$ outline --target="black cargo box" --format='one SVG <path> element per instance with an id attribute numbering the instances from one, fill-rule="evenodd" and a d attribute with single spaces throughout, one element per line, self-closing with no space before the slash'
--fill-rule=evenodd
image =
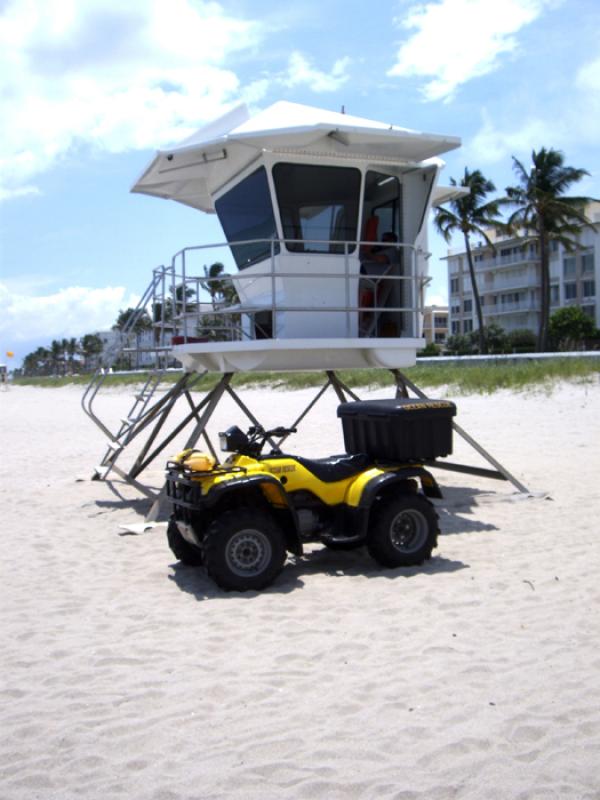
<path id="1" fill-rule="evenodd" d="M 421 461 L 446 456 L 452 453 L 452 418 L 457 413 L 455 404 L 447 400 L 391 399 L 389 400 L 359 401 L 343 403 L 338 407 L 337 414 L 342 420 L 344 438 L 346 450 L 349 454 L 365 453 L 375 459 L 385 461 Z"/>

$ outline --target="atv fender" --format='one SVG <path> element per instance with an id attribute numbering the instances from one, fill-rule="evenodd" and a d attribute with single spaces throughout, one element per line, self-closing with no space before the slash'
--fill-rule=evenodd
<path id="1" fill-rule="evenodd" d="M 442 493 L 434 477 L 422 467 L 407 467 L 391 472 L 387 472 L 371 479 L 364 487 L 359 503 L 355 511 L 354 530 L 357 536 L 366 537 L 368 532 L 370 513 L 374 500 L 382 491 L 386 491 L 395 485 L 403 483 L 412 479 L 419 479 L 423 492 L 427 497 L 442 498 Z"/>
<path id="2" fill-rule="evenodd" d="M 241 477 L 230 481 L 225 481 L 213 486 L 203 500 L 203 505 L 207 508 L 212 508 L 227 498 L 231 498 L 238 494 L 242 495 L 250 491 L 259 491 L 269 507 L 281 524 L 286 536 L 286 549 L 297 555 L 302 555 L 303 550 L 300 535 L 296 510 L 289 502 L 288 496 L 280 482 L 270 475 L 262 474 Z"/>

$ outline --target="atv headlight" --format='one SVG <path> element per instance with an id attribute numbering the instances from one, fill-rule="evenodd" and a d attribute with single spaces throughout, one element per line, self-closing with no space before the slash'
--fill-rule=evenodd
<path id="1" fill-rule="evenodd" d="M 238 426 L 232 426 L 227 431 L 219 433 L 219 441 L 220 449 L 225 452 L 235 452 L 246 446 L 248 443 L 248 438 Z"/>

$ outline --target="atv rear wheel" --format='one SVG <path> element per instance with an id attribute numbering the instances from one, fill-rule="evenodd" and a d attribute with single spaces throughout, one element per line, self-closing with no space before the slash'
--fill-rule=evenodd
<path id="1" fill-rule="evenodd" d="M 187 565 L 196 566 L 200 566 L 204 563 L 201 550 L 185 540 L 180 532 L 175 519 L 170 519 L 167 529 L 167 538 L 169 546 L 171 550 L 178 560 Z"/>
<path id="2" fill-rule="evenodd" d="M 438 524 L 437 515 L 431 503 L 421 495 L 411 494 L 388 500 L 384 500 L 377 512 L 369 533 L 367 544 L 370 555 L 383 566 L 392 568 L 396 567 L 418 565 L 431 557 L 432 550 L 437 546 Z"/>
<path id="3" fill-rule="evenodd" d="M 285 539 L 283 532 L 268 512 L 244 507 L 227 511 L 209 525 L 204 542 L 205 562 L 208 573 L 222 589 L 236 591 L 259 590 L 271 584 L 282 568 L 286 557 Z"/>

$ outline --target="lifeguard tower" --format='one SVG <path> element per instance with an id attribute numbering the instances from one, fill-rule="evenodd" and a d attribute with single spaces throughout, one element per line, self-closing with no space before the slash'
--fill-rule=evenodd
<path id="1" fill-rule="evenodd" d="M 161 428 L 177 397 L 186 396 L 193 410 L 186 421 L 195 423 L 187 445 L 194 446 L 223 392 L 229 392 L 253 421 L 253 416 L 229 386 L 232 374 L 241 371 L 321 370 L 328 375 L 324 389 L 332 385 L 342 401 L 353 395 L 334 373 L 339 369 L 376 367 L 394 370 L 398 392 L 419 391 L 397 371 L 415 364 L 417 350 L 422 347 L 421 326 L 424 292 L 428 279 L 427 219 L 431 207 L 461 193 L 460 189 L 439 186 L 442 163 L 439 156 L 460 146 L 458 137 L 424 133 L 366 119 L 281 101 L 252 117 L 242 105 L 176 146 L 158 153 L 131 191 L 177 201 L 207 213 L 216 213 L 227 240 L 223 243 L 187 247 L 176 254 L 169 265 L 157 269 L 137 311 L 149 311 L 155 330 L 156 369 L 118 432 L 109 432 L 92 408 L 109 363 L 105 363 L 84 394 L 83 408 L 109 435 L 109 446 L 97 473 L 102 478 L 112 469 L 131 482 L 173 439 L 170 435 L 155 449 L 145 445 L 130 471 L 124 472 L 114 463 L 126 445 L 152 423 Z M 178 384 L 158 401 L 152 396 L 164 369 L 174 358 L 185 370 Z M 221 374 L 217 384 L 198 406 L 188 394 L 201 373 Z M 219 261 L 225 267 L 213 276 L 192 267 L 197 261 Z"/>

